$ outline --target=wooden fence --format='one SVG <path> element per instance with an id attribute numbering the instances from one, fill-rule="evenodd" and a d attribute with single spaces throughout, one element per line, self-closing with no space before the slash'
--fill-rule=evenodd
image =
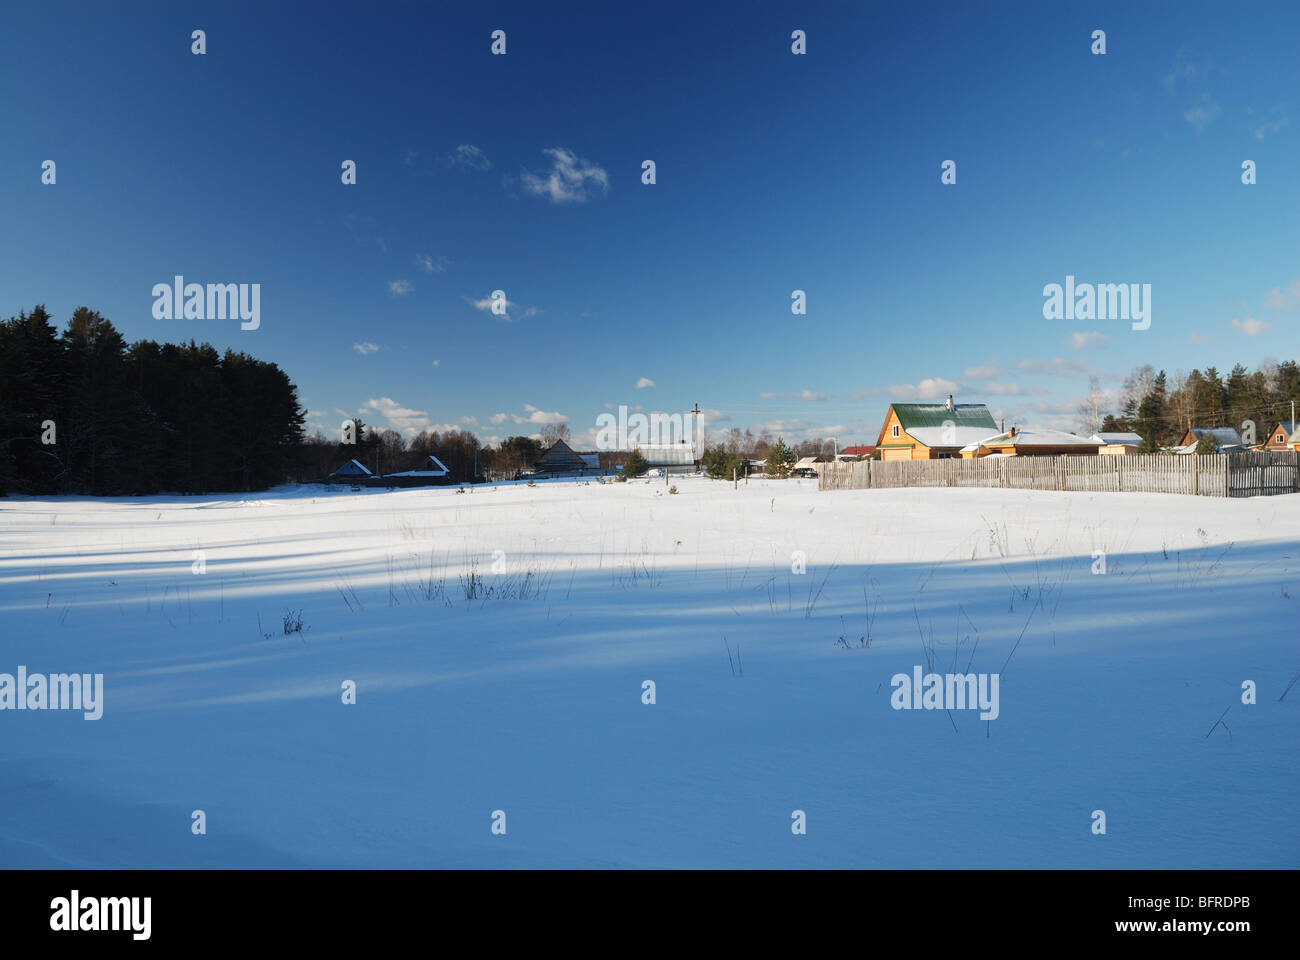
<path id="1" fill-rule="evenodd" d="M 980 487 L 1097 492 L 1152 492 L 1224 497 L 1243 497 L 1300 492 L 1300 454 L 1293 452 L 1249 452 L 1233 454 L 1021 457 L 903 461 L 863 461 L 820 464 L 819 490 L 919 487 Z"/>

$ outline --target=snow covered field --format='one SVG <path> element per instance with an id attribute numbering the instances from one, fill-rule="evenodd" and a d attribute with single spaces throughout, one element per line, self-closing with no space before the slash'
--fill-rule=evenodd
<path id="1" fill-rule="evenodd" d="M 0 711 L 0 866 L 799 867 L 1300 867 L 1297 813 L 1300 688 L 1278 701 L 1300 665 L 1300 496 L 1248 500 L 969 489 L 817 492 L 814 481 L 727 483 L 691 478 L 622 485 L 575 482 L 381 492 L 286 487 L 256 498 L 0 499 L 0 672 L 104 674 L 103 718 L 55 710 Z M 893 710 L 891 677 L 932 664 L 935 671 L 1000 674 L 999 716 L 986 722 L 971 710 Z M 191 833 L 192 811 L 205 811 L 207 835 Z M 792 811 L 804 811 L 807 835 L 792 834 Z M 1256 683 L 1258 703 L 1242 704 L 1242 682 Z M 1093 834 L 1093 810 L 1105 811 L 1106 835 Z M 343 704 L 343 682 L 356 682 L 356 704 Z M 505 811 L 506 835 L 491 833 L 496 810 Z M 655 704 L 641 702 L 645 680 L 654 681 Z"/>

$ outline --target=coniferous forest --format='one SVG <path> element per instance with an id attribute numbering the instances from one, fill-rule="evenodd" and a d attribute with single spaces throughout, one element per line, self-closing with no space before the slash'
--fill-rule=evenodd
<path id="1" fill-rule="evenodd" d="M 110 321 L 87 307 L 78 308 L 60 334 L 43 305 L 0 323 L 0 493 L 130 495 L 167 491 L 187 493 L 257 490 L 283 481 L 291 473 L 302 441 L 304 417 L 295 386 L 278 366 L 229 350 L 223 355 L 207 344 L 161 344 L 146 339 L 128 345 Z"/>

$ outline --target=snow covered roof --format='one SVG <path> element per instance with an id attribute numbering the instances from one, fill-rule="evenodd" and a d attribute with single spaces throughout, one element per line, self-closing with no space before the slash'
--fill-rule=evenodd
<path id="1" fill-rule="evenodd" d="M 698 458 L 693 444 L 687 443 L 673 444 L 641 444 L 636 445 L 647 462 L 656 465 L 685 465 L 692 464 Z"/>
<path id="2" fill-rule="evenodd" d="M 433 455 L 429 455 L 421 466 L 416 469 L 388 474 L 391 477 L 420 477 L 424 476 L 439 477 L 448 475 L 449 471 L 447 467 Z"/>
<path id="3" fill-rule="evenodd" d="M 1102 441 L 1048 428 L 1017 428 L 1014 434 L 1004 433 L 982 438 L 963 447 L 963 451 L 972 451 L 981 446 L 1004 446 L 1027 447 L 1042 446 L 1051 447 L 1074 446 L 1094 448 L 1100 446 Z"/>
<path id="4" fill-rule="evenodd" d="M 1189 432 L 1198 440 L 1207 435 L 1212 437 L 1222 446 L 1242 446 L 1243 440 L 1235 429 L 1230 427 L 1214 428 L 1193 427 Z"/>
<path id="5" fill-rule="evenodd" d="M 1098 432 L 1091 435 L 1093 439 L 1108 445 L 1131 445 L 1140 446 L 1143 442 L 1142 438 L 1134 432 Z"/>
<path id="6" fill-rule="evenodd" d="M 990 427 L 996 428 L 991 422 L 988 426 L 973 425 L 949 427 L 936 426 L 905 429 L 906 434 L 927 447 L 957 447 L 978 442 L 990 436 Z"/>
<path id="7" fill-rule="evenodd" d="M 350 477 L 351 476 L 372 476 L 371 472 L 356 459 L 352 459 L 332 473 L 330 476 Z"/>

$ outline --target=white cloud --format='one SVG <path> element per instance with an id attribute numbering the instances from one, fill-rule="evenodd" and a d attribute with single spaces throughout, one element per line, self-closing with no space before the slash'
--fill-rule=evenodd
<path id="1" fill-rule="evenodd" d="M 567 422 L 569 418 L 561 413 L 557 412 L 546 412 L 530 404 L 525 404 L 524 409 L 528 416 L 511 415 L 511 419 L 518 424 L 528 423 L 541 425 L 563 423 Z"/>
<path id="2" fill-rule="evenodd" d="M 1255 337 L 1271 327 L 1272 324 L 1259 320 L 1253 317 L 1246 317 L 1245 319 L 1233 318 L 1231 322 L 1232 327 L 1245 336 L 1250 337 Z"/>
<path id="3" fill-rule="evenodd" d="M 636 388 L 639 389 L 647 388 L 656 386 L 655 381 L 646 377 L 640 377 L 636 384 Z"/>
<path id="4" fill-rule="evenodd" d="M 763 400 L 786 399 L 804 402 L 825 402 L 828 398 L 827 394 L 806 389 L 796 393 L 787 393 L 772 391 L 760 392 L 759 397 Z"/>
<path id="5" fill-rule="evenodd" d="M 1185 111 L 1184 118 L 1198 134 L 1203 133 L 1208 127 L 1222 112 L 1218 104 L 1207 96 L 1202 98 L 1202 102 Z"/>
<path id="6" fill-rule="evenodd" d="M 1188 341 L 1193 344 L 1198 344 L 1208 341 L 1209 337 L 1194 330 L 1188 336 Z"/>
<path id="7" fill-rule="evenodd" d="M 362 356 L 378 351 L 382 348 L 374 343 L 366 342 L 352 344 L 352 348 Z"/>
<path id="8" fill-rule="evenodd" d="M 892 398 L 902 402 L 921 400 L 943 399 L 950 394 L 955 395 L 961 392 L 959 383 L 943 378 L 925 378 L 917 385 L 905 384 L 890 385 L 890 394 Z"/>
<path id="9" fill-rule="evenodd" d="M 1300 280 L 1295 280 L 1287 290 L 1283 291 L 1281 287 L 1274 287 L 1264 299 L 1264 306 L 1276 312 L 1293 309 L 1300 305 Z"/>
<path id="10" fill-rule="evenodd" d="M 964 372 L 964 376 L 969 379 L 978 380 L 990 379 L 997 376 L 1002 372 L 999 367 L 992 365 L 979 365 L 975 366 L 967 367 Z"/>
<path id="11" fill-rule="evenodd" d="M 1178 49 L 1175 61 L 1169 73 L 1162 78 L 1162 82 L 1170 92 L 1174 92 L 1179 82 L 1185 82 L 1195 80 L 1199 72 L 1197 65 L 1187 62 L 1183 49 Z"/>
<path id="12" fill-rule="evenodd" d="M 1094 348 L 1102 346 L 1110 337 L 1095 330 L 1093 331 L 1076 331 L 1072 333 L 1068 342 L 1071 349 L 1079 351 L 1090 347 Z"/>
<path id="13" fill-rule="evenodd" d="M 494 302 L 493 298 L 491 296 L 480 299 L 476 299 L 468 297 L 463 298 L 474 307 L 479 310 L 487 312 L 491 312 Z M 507 299 L 504 302 L 507 310 L 518 305 Z"/>
<path id="14" fill-rule="evenodd" d="M 983 392 L 987 394 L 996 396 L 1001 395 L 1023 395 L 1026 391 L 1021 385 L 1014 383 L 1003 383 L 991 381 L 984 385 Z"/>
<path id="15" fill-rule="evenodd" d="M 436 367 L 440 365 L 440 359 L 436 359 L 432 361 L 432 366 Z"/>
<path id="16" fill-rule="evenodd" d="M 1284 105 L 1278 105 L 1269 110 L 1264 118 L 1254 122 L 1251 128 L 1251 132 L 1255 139 L 1262 140 L 1267 136 L 1278 133 L 1288 125 L 1288 119 L 1285 115 L 1285 109 Z M 1255 115 L 1254 109 L 1247 109 L 1248 114 Z"/>
<path id="17" fill-rule="evenodd" d="M 499 425 L 508 419 L 508 414 L 502 412 L 494 414 L 489 418 L 491 423 L 494 425 Z"/>
<path id="18" fill-rule="evenodd" d="M 543 150 L 552 160 L 551 169 L 538 174 L 525 170 L 520 174 L 524 189 L 536 196 L 549 198 L 552 203 L 585 202 L 593 196 L 597 188 L 602 195 L 608 191 L 609 180 L 605 170 L 577 156 L 571 150 L 556 147 Z"/>
<path id="19" fill-rule="evenodd" d="M 409 281 L 402 279 L 390 281 L 388 286 L 391 294 L 394 296 L 402 296 L 408 294 L 412 291 L 412 286 Z"/>
<path id="20" fill-rule="evenodd" d="M 1050 374 L 1070 378 L 1083 378 L 1094 372 L 1089 368 L 1087 360 L 1082 358 L 1070 360 L 1059 358 L 1027 358 L 1020 361 L 1016 366 L 1020 371 L 1032 374 Z"/>
<path id="21" fill-rule="evenodd" d="M 497 320 L 504 322 L 515 322 L 520 319 L 528 319 L 541 314 L 542 310 L 534 306 L 530 306 L 525 309 L 516 317 L 511 313 L 519 307 L 518 303 L 505 299 L 504 304 L 506 312 L 502 314 L 492 314 Z M 464 300 L 476 309 L 490 314 L 495 301 L 490 296 L 479 299 L 468 297 L 463 297 Z"/>
<path id="22" fill-rule="evenodd" d="M 426 254 L 421 254 L 416 256 L 416 263 L 423 272 L 428 273 L 444 273 L 449 263 L 447 258 L 440 256 L 436 258 Z"/>
<path id="23" fill-rule="evenodd" d="M 447 166 L 475 170 L 487 170 L 491 168 L 492 164 L 483 151 L 475 145 L 465 144 L 459 146 L 444 158 L 444 162 Z"/>
<path id="24" fill-rule="evenodd" d="M 431 422 L 426 412 L 405 408 L 389 397 L 370 398 L 360 409 L 360 414 L 364 417 L 381 417 L 386 427 L 411 436 L 431 427 Z"/>

